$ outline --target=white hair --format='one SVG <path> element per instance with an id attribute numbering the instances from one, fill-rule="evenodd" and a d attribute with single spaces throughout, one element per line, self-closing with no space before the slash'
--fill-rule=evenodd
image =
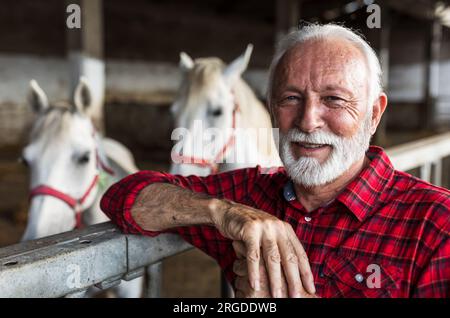
<path id="1" fill-rule="evenodd" d="M 269 77 L 267 95 L 268 104 L 271 105 L 272 92 L 273 88 L 273 82 L 276 68 L 280 60 L 288 50 L 299 44 L 309 40 L 334 39 L 342 39 L 347 40 L 354 44 L 361 52 L 365 57 L 369 75 L 369 84 L 368 101 L 372 104 L 382 91 L 381 68 L 379 60 L 375 52 L 365 40 L 359 34 L 348 28 L 334 24 L 327 24 L 323 25 L 317 24 L 310 24 L 298 30 L 293 31 L 282 38 L 277 45 L 276 50 L 269 69 Z"/>

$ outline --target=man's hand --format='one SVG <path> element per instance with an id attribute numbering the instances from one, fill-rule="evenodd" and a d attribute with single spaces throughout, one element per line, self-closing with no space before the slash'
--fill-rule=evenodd
<path id="1" fill-rule="evenodd" d="M 300 297 L 305 288 L 311 294 L 315 293 L 313 278 L 306 253 L 290 225 L 267 213 L 241 204 L 220 200 L 217 207 L 211 209 L 217 213 L 212 213 L 213 222 L 217 229 L 226 237 L 236 241 L 241 241 L 245 249 L 244 254 L 248 269 L 248 277 L 250 285 L 255 291 L 261 290 L 260 277 L 260 259 L 264 261 L 267 272 L 270 289 L 273 297 L 279 297 L 283 295 L 282 290 L 283 272 L 285 273 L 290 297 Z"/>
<path id="2" fill-rule="evenodd" d="M 288 285 L 289 294 L 294 297 L 299 295 L 304 288 L 311 293 L 315 293 L 313 278 L 306 253 L 290 225 L 263 211 L 227 200 L 214 198 L 206 194 L 194 192 L 171 184 L 159 183 L 153 183 L 142 189 L 135 201 L 131 210 L 131 214 L 136 223 L 143 229 L 149 231 L 160 231 L 176 227 L 196 225 L 208 225 L 216 227 L 222 235 L 234 241 L 243 241 L 246 250 L 245 257 L 247 261 L 249 282 L 253 289 L 260 290 L 259 263 L 261 258 L 264 261 L 269 280 L 270 289 L 274 297 L 280 297 L 282 293 L 281 278 L 284 271 Z"/>
<path id="3" fill-rule="evenodd" d="M 249 283 L 246 259 L 241 258 L 245 253 L 245 248 L 241 242 L 236 241 L 232 243 L 238 257 L 238 258 L 233 265 L 233 271 L 237 276 L 234 284 L 236 298 L 269 298 L 272 296 L 270 290 L 269 282 L 266 269 L 262 260 L 259 263 L 260 290 L 258 292 L 252 288 Z M 281 297 L 285 298 L 289 297 L 287 282 L 283 273 L 282 272 L 281 287 Z M 303 289 L 296 297 L 309 298 L 316 298 L 317 296 L 308 293 Z"/>

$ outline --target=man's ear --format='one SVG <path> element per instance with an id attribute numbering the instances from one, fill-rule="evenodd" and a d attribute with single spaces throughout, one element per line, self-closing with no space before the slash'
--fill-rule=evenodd
<path id="1" fill-rule="evenodd" d="M 28 97 L 29 103 L 35 113 L 38 113 L 43 111 L 49 107 L 49 104 L 48 99 L 45 93 L 39 85 L 36 80 L 32 79 L 30 82 L 30 92 Z"/>
<path id="2" fill-rule="evenodd" d="M 93 101 L 91 89 L 86 78 L 82 76 L 75 90 L 73 103 L 75 107 L 76 110 L 80 113 L 86 113 L 87 109 L 92 106 Z"/>
<path id="3" fill-rule="evenodd" d="M 253 48 L 253 44 L 248 44 L 246 50 L 242 55 L 237 58 L 226 67 L 223 72 L 223 75 L 227 84 L 231 87 L 237 80 L 247 68 L 252 52 Z"/>
<path id="4" fill-rule="evenodd" d="M 383 114 L 386 108 L 388 103 L 388 99 L 386 94 L 385 93 L 381 93 L 377 99 L 373 104 L 372 118 L 371 123 L 371 135 L 374 135 L 377 128 L 381 120 Z"/>

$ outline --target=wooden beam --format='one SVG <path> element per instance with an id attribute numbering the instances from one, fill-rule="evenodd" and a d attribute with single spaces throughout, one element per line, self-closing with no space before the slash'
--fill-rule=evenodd
<path id="1" fill-rule="evenodd" d="M 380 0 L 379 4 L 381 7 L 381 20 L 381 28 L 377 29 L 373 29 L 377 34 L 379 41 L 378 53 L 381 65 L 382 73 L 382 84 L 385 91 L 388 89 L 389 69 L 389 55 L 390 49 L 389 45 L 391 33 L 391 22 L 392 16 L 389 8 L 384 1 L 382 3 Z M 388 142 L 387 131 L 387 110 L 382 117 L 374 137 L 374 143 L 381 146 L 386 146 Z"/>
<path id="2" fill-rule="evenodd" d="M 103 114 L 103 110 L 105 83 L 105 68 L 103 58 L 104 37 L 103 34 L 103 9 L 102 0 L 66 0 L 66 4 L 76 4 L 80 6 L 81 10 L 81 28 L 66 29 L 67 39 L 67 54 L 70 66 L 70 92 L 72 96 L 81 76 L 86 77 L 92 89 L 93 101 L 93 106 L 89 110 L 89 114 L 98 130 L 104 132 Z"/>
<path id="3" fill-rule="evenodd" d="M 421 0 L 389 0 L 387 4 L 392 8 L 400 12 L 408 15 L 415 18 L 419 19 L 423 19 L 432 20 L 434 17 L 435 1 Z"/>
<path id="4" fill-rule="evenodd" d="M 300 17 L 300 12 L 301 0 L 276 0 L 276 28 L 275 41 L 277 44 L 279 40 L 293 28 L 296 28 L 298 25 Z"/>
<path id="5" fill-rule="evenodd" d="M 429 28 L 426 43 L 426 69 L 425 88 L 424 86 L 425 93 L 424 124 L 426 129 L 432 130 L 436 129 L 436 105 L 439 94 L 439 80 L 440 58 L 440 53 L 442 38 L 442 24 L 436 19 L 429 23 Z"/>

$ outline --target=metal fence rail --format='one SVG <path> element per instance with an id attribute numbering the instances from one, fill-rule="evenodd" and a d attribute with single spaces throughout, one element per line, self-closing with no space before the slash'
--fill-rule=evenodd
<path id="1" fill-rule="evenodd" d="M 0 249 L 0 297 L 82 297 L 87 288 L 94 286 L 104 289 L 118 284 L 121 279 L 129 280 L 146 273 L 151 278 L 147 283 L 146 297 L 160 297 L 161 268 L 160 263 L 163 259 L 193 248 L 176 235 L 164 234 L 154 238 L 122 234 L 109 222 L 91 226 L 85 229 L 60 234 L 49 237 L 5 247 Z M 388 154 L 395 167 L 400 170 L 408 170 L 420 167 L 421 177 L 430 181 L 433 170 L 433 183 L 440 184 L 443 170 L 448 174 L 447 169 L 442 169 L 442 159 L 450 155 L 450 132 L 388 149 Z"/>
<path id="2" fill-rule="evenodd" d="M 158 272 L 159 263 L 165 258 L 193 248 L 176 235 L 164 234 L 154 238 L 121 234 L 112 223 L 108 222 L 91 226 L 85 229 L 60 234 L 45 238 L 13 245 L 0 249 L 0 297 L 60 297 L 68 295 L 73 297 L 82 296 L 84 291 L 91 286 L 96 286 L 102 289 L 116 285 L 122 279 L 128 280 L 144 274 L 146 270 L 150 272 Z M 152 282 L 159 277 L 154 277 L 145 296 L 158 296 L 159 285 Z"/>
<path id="3" fill-rule="evenodd" d="M 436 185 L 441 186 L 443 173 L 449 174 L 448 170 L 443 168 L 443 159 L 448 156 L 450 156 L 450 132 L 449 132 L 407 143 L 387 149 L 387 153 L 395 168 L 402 171 L 408 171 L 416 168 L 420 168 L 419 177 L 425 181 L 432 182 Z"/>

